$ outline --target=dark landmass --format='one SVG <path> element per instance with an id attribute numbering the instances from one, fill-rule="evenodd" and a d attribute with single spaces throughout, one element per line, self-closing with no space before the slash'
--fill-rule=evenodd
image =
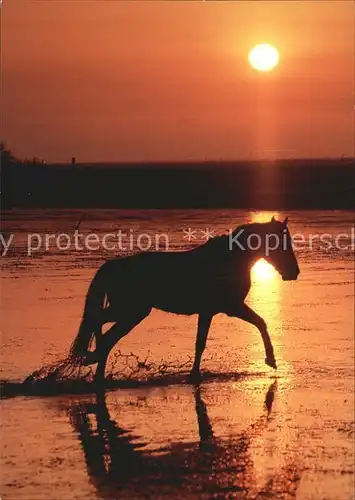
<path id="1" fill-rule="evenodd" d="M 355 158 L 307 160 L 287 160 L 255 162 L 212 162 L 190 163 L 92 164 L 60 164 L 55 165 L 19 162 L 12 158 L 10 162 L 3 158 L 1 172 L 1 202 L 4 209 L 15 207 L 73 208 L 225 208 L 286 209 L 355 209 Z"/>

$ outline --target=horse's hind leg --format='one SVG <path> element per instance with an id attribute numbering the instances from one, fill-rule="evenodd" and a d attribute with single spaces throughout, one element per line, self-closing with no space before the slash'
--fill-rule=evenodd
<path id="1" fill-rule="evenodd" d="M 90 327 L 94 329 L 95 343 L 95 350 L 91 351 L 87 351 L 83 364 L 87 366 L 97 363 L 99 361 L 98 356 L 99 351 L 99 347 L 101 344 L 102 338 L 104 334 L 102 330 L 104 325 L 107 323 L 115 323 L 117 314 L 116 316 L 114 309 L 110 307 L 105 307 L 102 311 L 100 318 L 96 322 L 95 326 Z"/>
<path id="2" fill-rule="evenodd" d="M 148 316 L 152 308 L 147 308 L 137 311 L 136 313 L 129 316 L 124 316 L 110 328 L 108 332 L 101 336 L 100 340 L 97 347 L 97 356 L 98 364 L 95 375 L 95 382 L 103 382 L 105 377 L 105 371 L 108 357 L 112 348 L 113 348 L 118 341 L 126 335 L 147 316 Z"/>

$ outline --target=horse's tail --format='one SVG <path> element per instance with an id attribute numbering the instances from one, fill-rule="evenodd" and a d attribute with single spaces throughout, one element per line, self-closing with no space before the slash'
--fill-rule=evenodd
<path id="1" fill-rule="evenodd" d="M 87 293 L 82 320 L 79 329 L 78 333 L 71 346 L 69 354 L 69 359 L 75 363 L 80 363 L 90 346 L 94 338 L 96 333 L 101 326 L 100 319 L 106 293 L 105 285 L 103 277 L 105 276 L 104 270 L 106 265 L 104 263 L 97 272 L 92 280 Z"/>

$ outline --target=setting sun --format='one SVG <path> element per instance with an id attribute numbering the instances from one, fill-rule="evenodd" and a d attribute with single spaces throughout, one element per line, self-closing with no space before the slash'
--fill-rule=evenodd
<path id="1" fill-rule="evenodd" d="M 278 65 L 279 59 L 279 53 L 277 49 L 273 46 L 269 44 L 259 44 L 252 48 L 248 54 L 248 58 L 249 62 L 253 68 L 259 71 L 265 72 L 270 71 Z"/>

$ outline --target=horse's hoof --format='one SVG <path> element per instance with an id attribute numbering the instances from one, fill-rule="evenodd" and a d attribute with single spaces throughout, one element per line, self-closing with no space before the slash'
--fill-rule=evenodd
<path id="1" fill-rule="evenodd" d="M 266 358 L 265 360 L 265 364 L 275 369 L 276 371 L 277 369 L 276 360 L 273 358 Z"/>
<path id="2" fill-rule="evenodd" d="M 101 375 L 97 376 L 95 376 L 93 382 L 94 382 L 94 386 L 98 389 L 102 389 L 104 387 L 106 380 L 106 378 Z"/>
<path id="3" fill-rule="evenodd" d="M 194 383 L 196 383 L 200 381 L 202 377 L 200 371 L 196 371 L 194 370 L 190 372 L 189 377 L 189 382 Z"/>
<path id="4" fill-rule="evenodd" d="M 97 357 L 96 352 L 87 352 L 87 353 L 83 358 L 82 365 L 84 366 L 88 366 L 97 363 L 98 361 Z"/>

